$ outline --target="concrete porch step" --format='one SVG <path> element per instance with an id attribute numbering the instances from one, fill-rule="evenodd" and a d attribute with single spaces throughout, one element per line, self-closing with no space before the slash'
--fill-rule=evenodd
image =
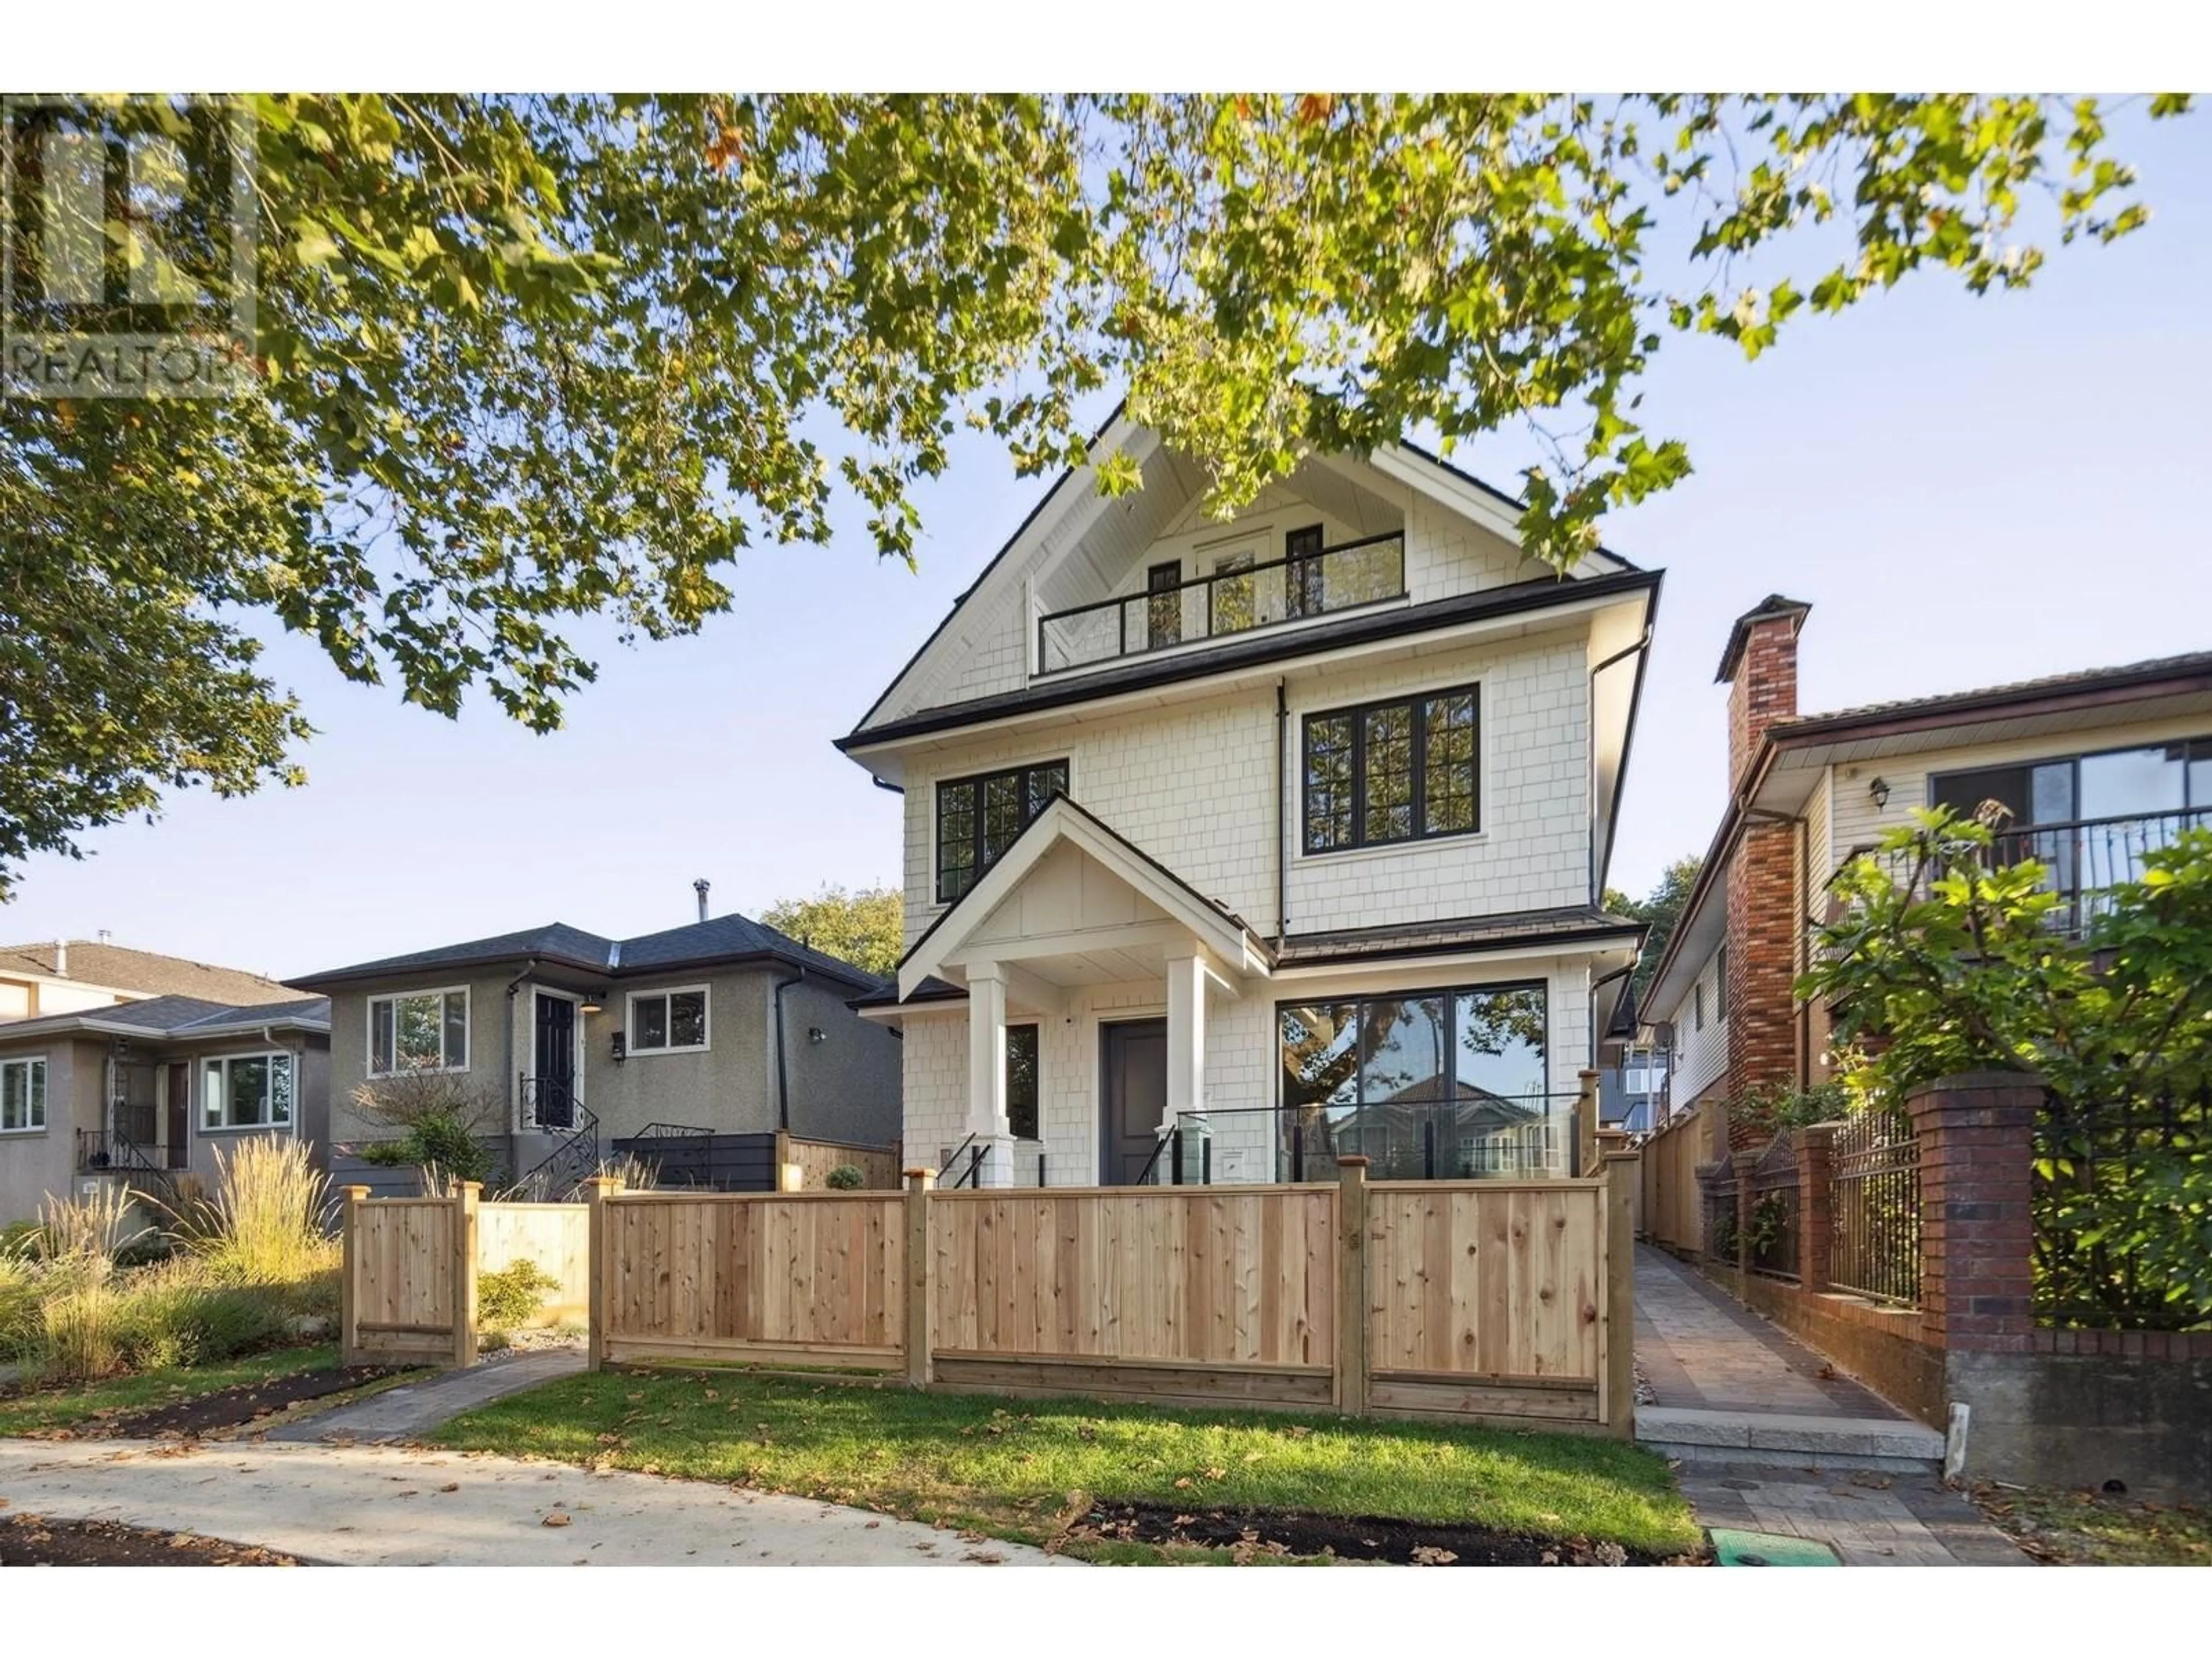
<path id="1" fill-rule="evenodd" d="M 1865 1468 L 1896 1473 L 1941 1473 L 1945 1449 L 1943 1435 L 1913 1420 L 1746 1413 L 1640 1406 L 1636 1413 L 1636 1438 L 1647 1448 L 1686 1464 L 1771 1464 L 1796 1468 L 1831 1469 Z"/>

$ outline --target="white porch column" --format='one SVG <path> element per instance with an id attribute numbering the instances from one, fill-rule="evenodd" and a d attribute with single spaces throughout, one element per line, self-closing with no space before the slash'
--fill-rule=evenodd
<path id="1" fill-rule="evenodd" d="M 1012 1152 L 1006 1093 L 1006 987 L 1005 969 L 997 962 L 972 964 L 968 970 L 969 1007 L 969 1107 L 966 1129 L 978 1146 L 988 1149 L 981 1184 L 996 1186 L 1012 1184 Z M 945 1171 L 947 1184 L 957 1177 L 958 1170 Z"/>
<path id="2" fill-rule="evenodd" d="M 1171 1127 L 1181 1115 L 1203 1109 L 1206 1045 L 1206 972 L 1202 954 L 1194 944 L 1170 950 L 1166 962 L 1167 996 L 1166 1041 L 1167 1044 L 1166 1108 Z"/>

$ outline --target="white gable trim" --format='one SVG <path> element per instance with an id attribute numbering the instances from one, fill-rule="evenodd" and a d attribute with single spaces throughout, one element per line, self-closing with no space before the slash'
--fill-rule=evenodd
<path id="1" fill-rule="evenodd" d="M 1195 898 L 1187 889 L 1063 797 L 1056 797 L 975 885 L 941 916 L 899 968 L 899 991 L 902 1000 L 965 952 L 969 931 L 994 913 L 1048 854 L 1063 842 L 1074 846 L 1169 917 L 1237 974 L 1267 974 L 1269 966 L 1244 928 L 1227 914 Z"/>

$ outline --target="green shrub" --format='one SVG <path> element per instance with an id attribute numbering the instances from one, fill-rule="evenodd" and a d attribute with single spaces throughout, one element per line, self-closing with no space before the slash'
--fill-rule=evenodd
<path id="1" fill-rule="evenodd" d="M 422 1160 L 411 1139 L 399 1139 L 364 1144 L 354 1148 L 354 1155 L 362 1162 L 380 1168 L 404 1167 L 418 1164 Z"/>
<path id="2" fill-rule="evenodd" d="M 45 1231 L 36 1220 L 25 1219 L 11 1223 L 0 1230 L 0 1258 L 25 1257 L 45 1254 Z"/>
<path id="3" fill-rule="evenodd" d="M 825 1178 L 825 1184 L 830 1188 L 842 1190 L 855 1190 L 864 1187 L 866 1180 L 865 1173 L 857 1166 L 848 1163 L 839 1164 L 830 1170 Z"/>
<path id="4" fill-rule="evenodd" d="M 492 1148 L 477 1138 L 474 1126 L 459 1116 L 434 1113 L 416 1121 L 408 1137 L 414 1154 L 412 1161 L 453 1182 L 486 1182 L 493 1173 L 497 1157 Z"/>
<path id="5" fill-rule="evenodd" d="M 517 1260 L 501 1270 L 478 1274 L 478 1323 L 485 1329 L 504 1332 L 525 1326 L 541 1311 L 546 1293 L 559 1288 L 560 1281 L 532 1261 Z"/>

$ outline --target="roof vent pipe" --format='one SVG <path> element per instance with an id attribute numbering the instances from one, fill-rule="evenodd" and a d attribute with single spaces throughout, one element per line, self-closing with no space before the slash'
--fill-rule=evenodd
<path id="1" fill-rule="evenodd" d="M 54 972 L 57 976 L 65 977 L 68 972 L 67 957 L 67 940 L 64 938 L 57 937 L 54 946 Z"/>
<path id="2" fill-rule="evenodd" d="M 708 918 L 708 896 L 710 884 L 708 878 L 699 877 L 692 884 L 697 903 L 697 920 L 703 924 Z"/>

